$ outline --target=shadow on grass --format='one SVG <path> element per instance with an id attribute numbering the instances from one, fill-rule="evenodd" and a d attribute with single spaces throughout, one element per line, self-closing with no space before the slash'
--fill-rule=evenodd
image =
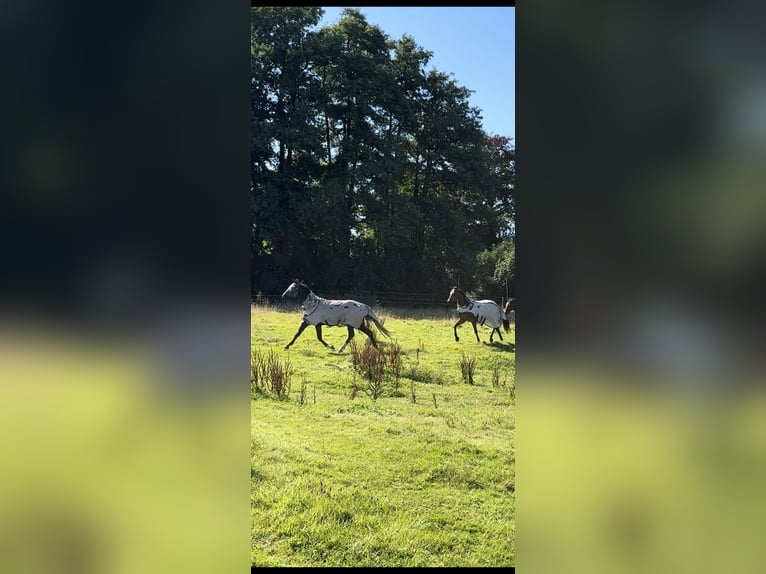
<path id="1" fill-rule="evenodd" d="M 485 345 L 501 350 L 509 352 L 515 352 L 515 343 L 511 342 L 506 342 L 494 341 L 492 342 L 485 342 Z"/>

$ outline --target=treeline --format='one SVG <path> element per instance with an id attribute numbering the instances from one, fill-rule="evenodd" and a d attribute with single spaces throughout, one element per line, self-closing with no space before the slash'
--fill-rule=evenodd
<path id="1" fill-rule="evenodd" d="M 317 28 L 323 11 L 320 7 L 253 7 L 251 13 L 251 129 L 252 290 L 273 291 L 284 289 L 294 276 L 326 289 L 377 291 L 440 292 L 457 282 L 467 289 L 499 297 L 514 285 L 514 147 L 510 138 L 485 133 L 479 109 L 469 106 L 469 89 L 459 85 L 450 74 L 427 68 L 432 53 L 419 46 L 411 36 L 392 39 L 355 9 L 346 8 L 337 24 Z"/>

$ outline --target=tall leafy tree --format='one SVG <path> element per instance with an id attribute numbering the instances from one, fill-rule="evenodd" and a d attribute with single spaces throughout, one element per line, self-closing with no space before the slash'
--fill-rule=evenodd
<path id="1" fill-rule="evenodd" d="M 413 291 L 436 290 L 458 280 L 467 287 L 496 288 L 510 260 L 507 254 L 514 231 L 514 150 L 509 138 L 487 135 L 482 129 L 480 111 L 469 104 L 470 91 L 439 70 L 425 70 L 433 55 L 406 35 L 394 41 L 356 9 L 345 9 L 336 24 L 316 30 L 323 9 L 316 7 L 257 7 L 252 11 L 252 140 L 253 280 L 262 289 L 277 290 L 288 276 L 299 274 L 326 288 Z"/>
<path id="2" fill-rule="evenodd" d="M 392 101 L 396 95 L 390 52 L 392 44 L 387 35 L 378 27 L 370 24 L 359 10 L 345 8 L 338 23 L 322 30 L 320 34 L 324 55 L 319 67 L 324 91 L 324 114 L 327 167 L 325 183 L 336 192 L 334 207 L 341 224 L 334 238 L 337 276 L 340 284 L 349 285 L 354 284 L 354 276 L 359 274 L 357 266 L 351 267 L 355 244 L 363 234 L 365 196 L 376 193 L 383 158 L 388 155 L 385 125 L 390 120 Z"/>
<path id="3" fill-rule="evenodd" d="M 314 123 L 319 99 L 319 83 L 312 69 L 312 60 L 317 48 L 313 28 L 318 24 L 323 9 L 316 7 L 256 7 L 251 10 L 251 109 L 252 132 L 251 155 L 253 234 L 252 246 L 254 267 L 273 284 L 294 267 L 308 266 L 302 259 L 309 259 L 312 250 L 310 233 L 304 233 L 313 226 L 304 221 L 312 215 L 306 207 L 307 191 L 319 175 L 317 160 L 321 144 L 321 134 Z"/>

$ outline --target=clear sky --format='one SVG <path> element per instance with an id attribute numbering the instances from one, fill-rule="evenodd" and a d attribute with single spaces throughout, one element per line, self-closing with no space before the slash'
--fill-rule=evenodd
<path id="1" fill-rule="evenodd" d="M 412 36 L 418 45 L 434 53 L 427 69 L 435 68 L 440 71 L 452 75 L 457 83 L 473 91 L 470 98 L 471 105 L 482 109 L 483 127 L 487 133 L 515 138 L 515 7 L 357 7 L 366 17 L 369 23 L 377 25 L 392 39 L 399 39 L 405 34 Z M 324 7 L 325 14 L 319 26 L 337 23 L 343 7 Z"/>

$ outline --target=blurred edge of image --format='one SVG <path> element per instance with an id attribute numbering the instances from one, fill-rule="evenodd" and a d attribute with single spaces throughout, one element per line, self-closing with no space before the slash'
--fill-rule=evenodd
<path id="1" fill-rule="evenodd" d="M 0 212 L 4 272 L 0 290 L 0 452 L 0 572 L 236 572 L 249 566 L 249 408 L 247 379 L 249 366 L 249 204 L 248 5 L 175 4 L 162 1 L 94 6 L 81 4 L 5 2 L 0 9 L 0 65 L 3 77 L 0 187 L 4 193 Z"/>
<path id="2" fill-rule="evenodd" d="M 764 289 L 766 274 L 766 78 L 763 74 L 763 6 L 747 0 L 728 6 L 724 14 L 710 5 L 673 2 L 661 4 L 529 2 L 517 7 L 517 104 L 518 440 L 518 566 L 521 572 L 686 572 L 716 568 L 741 572 L 762 571 L 766 565 L 762 535 L 766 498 L 761 487 L 766 477 L 766 395 L 763 383 Z"/>

